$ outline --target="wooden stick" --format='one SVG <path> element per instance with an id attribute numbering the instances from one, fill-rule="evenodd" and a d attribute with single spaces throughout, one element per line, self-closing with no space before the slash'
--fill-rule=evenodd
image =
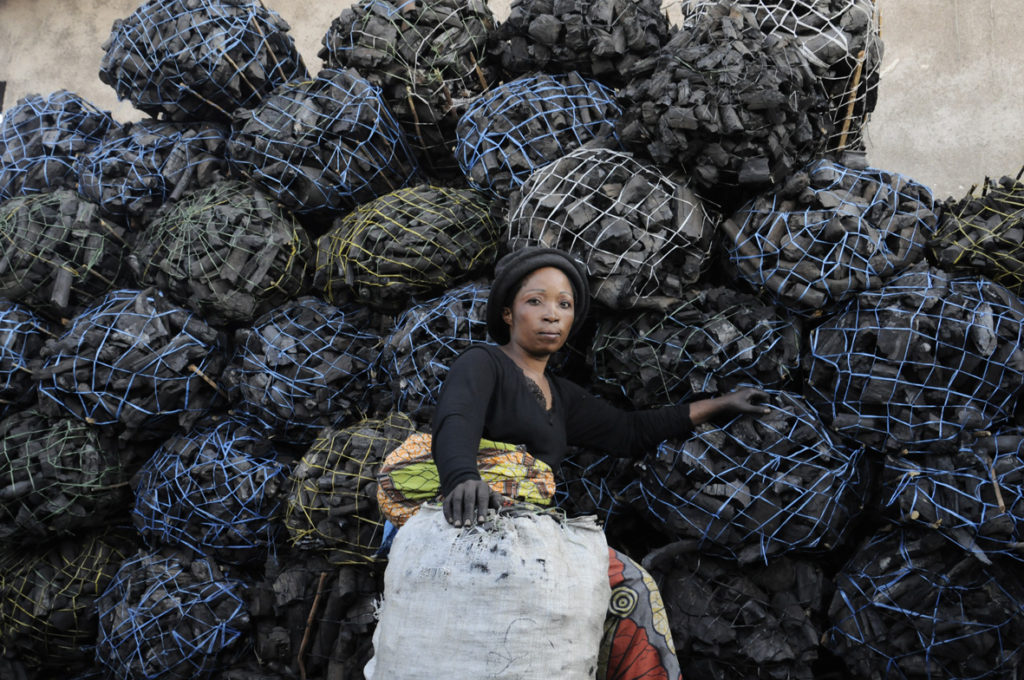
<path id="1" fill-rule="evenodd" d="M 306 680 L 307 676 L 306 673 L 304 655 L 309 642 L 311 630 L 328 575 L 326 571 L 320 574 L 317 591 L 308 616 L 304 632 L 297 655 L 297 659 L 300 672 L 300 676 L 301 680 Z"/>
<path id="2" fill-rule="evenodd" d="M 201 378 L 216 390 L 220 395 L 226 399 L 228 398 L 228 394 L 214 381 L 204 373 L 194 364 L 189 364 L 187 368 Z"/>
<path id="3" fill-rule="evenodd" d="M 849 90 L 847 104 L 840 138 L 838 146 L 840 151 L 845 149 L 856 99 L 856 95 L 862 75 L 866 51 L 862 49 L 857 56 L 857 64 L 854 71 L 852 79 L 851 86 Z"/>
<path id="4" fill-rule="evenodd" d="M 1000 513 L 1006 513 L 1006 505 L 1002 495 L 1000 486 L 998 482 L 994 468 L 994 460 L 990 460 L 986 458 L 986 464 L 988 468 L 990 479 L 993 485 L 997 503 Z"/>
<path id="5" fill-rule="evenodd" d="M 472 53 L 469 53 L 469 57 L 474 67 L 475 71 L 477 75 L 483 91 L 486 91 L 489 87 L 485 77 L 475 57 Z"/>

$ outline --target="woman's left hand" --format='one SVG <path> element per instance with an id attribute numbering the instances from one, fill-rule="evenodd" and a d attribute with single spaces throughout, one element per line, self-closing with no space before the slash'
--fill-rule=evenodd
<path id="1" fill-rule="evenodd" d="M 718 398 L 722 412 L 730 414 L 758 414 L 763 415 L 769 413 L 771 409 L 761 403 L 767 400 L 768 396 L 764 391 L 748 387 L 739 389 Z"/>

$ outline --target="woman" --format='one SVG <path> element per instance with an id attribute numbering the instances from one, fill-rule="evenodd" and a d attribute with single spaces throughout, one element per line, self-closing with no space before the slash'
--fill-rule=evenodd
<path id="1" fill-rule="evenodd" d="M 487 305 L 487 330 L 498 346 L 473 346 L 452 364 L 441 391 L 433 422 L 432 453 L 440 478 L 444 516 L 455 527 L 470 526 L 483 519 L 489 509 L 501 507 L 504 498 L 482 480 L 477 462 L 482 440 L 522 445 L 530 454 L 553 468 L 564 458 L 569 445 L 601 450 L 614 455 L 639 456 L 669 438 L 685 436 L 696 426 L 718 415 L 768 412 L 754 401 L 766 396 L 756 389 L 743 389 L 721 397 L 656 409 L 628 412 L 612 406 L 569 381 L 547 371 L 550 358 L 582 324 L 589 305 L 590 294 L 584 266 L 562 250 L 534 247 L 515 251 L 498 261 Z M 679 669 L 656 587 L 641 568 L 619 552 L 611 551 L 612 587 L 642 589 L 647 594 L 636 611 L 610 613 L 601 661 L 604 678 L 679 678 Z"/>

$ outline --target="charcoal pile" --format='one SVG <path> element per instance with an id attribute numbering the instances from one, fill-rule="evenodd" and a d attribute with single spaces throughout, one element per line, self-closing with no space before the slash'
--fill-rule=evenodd
<path id="1" fill-rule="evenodd" d="M 697 427 L 694 436 L 684 441 L 667 440 L 645 461 L 646 471 L 641 479 L 639 503 L 645 505 L 653 524 L 677 539 L 693 539 L 704 553 L 734 558 L 744 565 L 794 550 L 825 552 L 835 547 L 845 535 L 863 500 L 861 453 L 838 444 L 812 409 L 798 394 L 769 392 L 768 414 L 759 417 L 739 416 L 722 425 L 706 424 Z"/>
<path id="2" fill-rule="evenodd" d="M 96 601 L 126 556 L 135 549 L 135 543 L 126 532 L 116 530 L 76 537 L 67 537 L 43 547 L 6 551 L 0 559 L 0 644 L 8 655 L 13 655 L 35 666 L 81 670 L 89 668 L 93 659 L 97 620 Z"/>
<path id="3" fill-rule="evenodd" d="M 779 304 L 797 313 L 809 314 L 850 301 L 863 291 L 880 288 L 889 278 L 924 258 L 928 242 L 938 222 L 938 209 L 928 188 L 896 174 L 871 169 L 850 167 L 828 160 L 820 160 L 790 177 L 781 191 L 760 196 L 722 224 L 731 260 L 739 275 L 754 287 L 766 289 Z"/>
<path id="4" fill-rule="evenodd" d="M 1020 668 L 1024 645 L 1024 587 L 1017 564 L 985 564 L 932 531 L 899 530 L 879 534 L 866 543 L 835 577 L 837 588 L 827 615 L 832 626 L 822 642 L 842 660 L 854 677 L 948 678 L 953 679 L 1014 677 Z"/>
<path id="5" fill-rule="evenodd" d="M 362 669 L 373 654 L 371 638 L 376 622 L 374 611 L 381 594 L 376 575 L 367 567 L 333 565 L 321 555 L 289 552 L 278 568 L 268 565 L 265 578 L 249 586 L 247 600 L 253 624 L 254 651 L 262 672 L 273 671 L 290 680 L 307 677 L 328 680 L 354 680 L 363 678 Z M 237 680 L 251 680 L 250 676 Z"/>
<path id="6" fill-rule="evenodd" d="M 74 534 L 83 529 L 105 526 L 111 520 L 122 520 L 129 503 L 127 462 L 112 440 L 98 429 L 72 418 L 48 418 L 32 410 L 23 410 L 0 420 L 0 537 L 9 545 L 39 540 L 53 536 Z"/>
<path id="7" fill-rule="evenodd" d="M 959 450 L 954 454 L 929 455 L 924 461 L 898 455 L 886 457 L 884 468 L 882 502 L 892 520 L 904 524 L 934 529 L 963 549 L 974 553 L 979 560 L 989 563 L 988 554 L 1000 554 L 1020 560 L 1024 558 L 1024 470 L 1024 428 L 1014 427 L 962 438 Z"/>
<path id="8" fill-rule="evenodd" d="M 555 76 L 543 74 L 522 77 L 500 85 L 474 100 L 458 122 L 456 156 L 460 167 L 470 185 L 503 198 L 520 186 L 533 171 L 596 139 L 616 146 L 614 126 L 620 112 L 612 90 L 596 81 L 585 79 L 575 72 Z"/>
<path id="9" fill-rule="evenodd" d="M 612 309 L 661 304 L 680 298 L 708 267 L 716 224 L 688 184 L 664 176 L 658 169 L 635 159 L 629 154 L 588 145 L 573 151 L 533 172 L 510 198 L 507 240 L 512 250 L 529 245 L 556 247 L 574 254 L 586 263 L 594 297 Z"/>
<path id="10" fill-rule="evenodd" d="M 364 204 L 335 221 L 333 228 L 318 240 L 314 288 L 323 292 L 327 300 L 335 303 L 350 298 L 379 310 L 395 312 L 403 310 L 411 298 L 435 295 L 493 267 L 498 251 L 498 205 L 475 190 L 446 188 L 424 184 L 396 191 Z"/>
<path id="11" fill-rule="evenodd" d="M 63 188 L 74 188 L 76 181 L 74 166 L 76 157 L 99 143 L 107 132 L 118 125 L 108 112 L 100 110 L 74 93 L 62 90 L 46 96 L 35 94 L 18 101 L 16 105 L 5 113 L 0 121 L 0 201 L 27 194 Z"/>
<path id="12" fill-rule="evenodd" d="M 700 553 L 690 541 L 682 541 L 654 550 L 642 562 L 660 586 L 683 676 L 722 680 L 739 677 L 772 680 L 811 680 L 819 653 L 824 598 L 831 590 L 831 583 L 822 568 L 809 561 L 780 557 L 767 562 L 742 565 Z"/>
<path id="13" fill-rule="evenodd" d="M 158 552 L 140 552 L 124 561 L 97 602 L 98 616 L 97 660 L 115 677 L 137 680 L 203 680 L 231 660 L 231 655 L 239 649 L 250 622 L 242 582 L 225 574 L 213 560 L 185 552 L 165 549 Z"/>
<path id="14" fill-rule="evenodd" d="M 957 278 L 922 263 L 891 279 L 882 289 L 862 293 L 855 304 L 811 331 L 806 365 L 807 394 L 828 424 L 842 436 L 861 442 L 876 451 L 903 451 L 911 453 L 949 453 L 957 450 L 956 440 L 963 430 L 982 430 L 1009 416 L 1024 380 L 1024 304 L 1007 289 L 982 277 Z"/>
<path id="15" fill-rule="evenodd" d="M 92 425 L 122 425 L 132 434 L 151 437 L 162 429 L 179 425 L 186 428 L 217 401 L 219 387 L 216 382 L 225 364 L 224 341 L 220 334 L 195 315 L 174 305 L 156 289 L 114 291 L 72 320 L 62 336 L 47 341 L 41 351 L 42 364 L 35 373 L 40 385 L 40 407 L 48 415 L 71 414 Z"/>
<path id="16" fill-rule="evenodd" d="M 32 307 L 34 311 L 55 319 L 73 315 L 116 286 L 124 270 L 125 228 L 102 218 L 100 207 L 66 188 L 14 198 L 0 204 L 0 240 L 4 245 L 0 261 L 0 295 Z"/>
<path id="17" fill-rule="evenodd" d="M 273 436 L 283 441 L 308 444 L 322 427 L 356 419 L 368 408 L 368 396 L 375 360 L 380 350 L 381 336 L 367 329 L 366 314 L 355 308 L 341 309 L 308 295 L 283 305 L 257 319 L 254 326 L 240 329 L 235 333 L 236 355 L 224 375 L 237 413 L 255 419 Z"/>
<path id="18" fill-rule="evenodd" d="M 393 413 L 381 419 L 367 419 L 341 429 L 329 427 L 323 429 L 290 474 L 290 486 L 284 518 L 293 546 L 305 550 L 314 550 L 324 555 L 331 564 L 364 564 L 373 561 L 382 544 L 384 521 L 377 503 L 376 471 L 388 453 L 399 447 L 407 437 L 416 431 L 414 423 L 404 414 Z"/>
<path id="19" fill-rule="evenodd" d="M 228 131 L 223 125 L 208 123 L 176 123 L 148 119 L 124 125 L 108 133 L 98 145 L 77 160 L 78 192 L 89 200 L 100 205 L 107 214 L 117 219 L 127 219 L 136 225 L 148 223 L 153 211 L 168 200 L 176 200 L 189 190 L 207 186 L 224 178 L 227 169 L 226 150 Z"/>
<path id="20" fill-rule="evenodd" d="M 558 482 L 554 503 L 569 516 L 595 515 L 608 531 L 615 519 L 626 510 L 637 477 L 643 473 L 636 460 L 615 457 L 585 449 L 571 448 L 567 456 L 561 462 L 556 475 Z"/>
<path id="21" fill-rule="evenodd" d="M 780 38 L 766 36 L 751 13 L 719 3 L 707 11 L 694 26 L 675 34 L 660 52 L 636 63 L 630 82 L 618 93 L 623 112 L 615 127 L 625 147 L 643 153 L 665 167 L 682 167 L 702 189 L 738 188 L 746 192 L 763 190 L 778 184 L 824 149 L 829 134 L 828 101 L 819 79 L 810 70 L 807 58 L 798 45 Z"/>
<path id="22" fill-rule="evenodd" d="M 177 434 L 168 439 L 138 473 L 132 519 L 150 547 L 164 545 L 184 546 L 228 564 L 244 564 L 260 558 L 274 543 L 286 472 L 266 438 L 240 421 L 226 420 L 216 424 L 204 424 L 186 434 Z"/>
<path id="23" fill-rule="evenodd" d="M 397 320 L 394 331 L 385 339 L 378 361 L 382 379 L 390 385 L 395 410 L 409 414 L 417 423 L 429 423 L 448 368 L 457 356 L 474 344 L 482 344 L 488 341 L 485 310 L 489 287 L 474 282 L 455 288 L 436 298 L 414 305 Z"/>
<path id="24" fill-rule="evenodd" d="M 668 41 L 670 30 L 668 19 L 661 11 L 661 3 L 656 0 L 513 0 L 507 19 L 498 26 L 491 51 L 493 59 L 500 63 L 505 73 L 520 76 L 539 71 L 558 73 L 576 71 L 585 77 L 594 78 L 612 87 L 620 87 L 626 84 L 630 71 L 636 62 L 655 53 Z"/>
<path id="25" fill-rule="evenodd" d="M 324 69 L 313 79 L 284 84 L 276 89 L 258 106 L 250 110 L 241 109 L 236 112 L 229 147 L 229 159 L 234 170 L 264 187 L 269 194 L 296 213 L 335 214 L 350 210 L 359 204 L 408 185 L 417 177 L 418 168 L 404 134 L 375 88 L 354 70 Z"/>
<path id="26" fill-rule="evenodd" d="M 324 36 L 319 54 L 327 68 L 353 68 L 381 90 L 382 97 L 404 130 L 422 165 L 435 176 L 448 176 L 460 173 L 452 152 L 456 139 L 455 128 L 469 101 L 499 82 L 497 69 L 489 64 L 485 51 L 495 18 L 484 0 L 426 0 L 421 2 L 365 0 L 342 11 Z"/>
<path id="27" fill-rule="evenodd" d="M 1018 295 L 1024 293 L 1024 185 L 1020 172 L 1014 180 L 1004 176 L 997 181 L 987 180 L 980 196 L 975 196 L 973 191 L 959 202 L 948 198 L 941 213 L 941 220 L 930 245 L 939 266 L 947 270 L 968 273 L 982 274 L 1007 287 Z"/>
<path id="28" fill-rule="evenodd" d="M 148 0 L 127 18 L 115 20 L 109 37 L 102 47 L 104 53 L 99 74 L 100 80 L 114 88 L 120 101 L 128 99 L 135 107 L 151 116 L 173 121 L 206 121 L 229 122 L 233 111 L 238 108 L 253 108 L 278 84 L 308 77 L 308 72 L 288 32 L 289 26 L 278 14 L 265 8 L 261 1 L 245 0 Z"/>
<path id="29" fill-rule="evenodd" d="M 869 116 L 875 107 L 884 47 L 880 35 L 880 20 L 875 0 L 856 0 L 840 2 L 829 0 L 740 0 L 733 5 L 750 13 L 765 34 L 789 39 L 799 45 L 814 73 L 821 79 L 829 98 L 833 132 L 827 148 L 830 152 L 864 147 L 863 133 Z M 713 0 L 684 0 L 687 25 L 719 3 Z"/>
<path id="30" fill-rule="evenodd" d="M 783 388 L 793 380 L 800 365 L 801 339 L 799 323 L 751 295 L 720 287 L 703 286 L 685 295 L 682 303 L 665 313 L 640 310 L 631 311 L 617 317 L 607 316 L 600 321 L 591 344 L 590 355 L 595 383 L 603 394 L 637 408 L 646 408 L 689 400 L 700 394 L 729 392 L 743 382 L 771 388 Z"/>
<path id="31" fill-rule="evenodd" d="M 26 307 L 0 297 L 0 418 L 18 408 L 34 401 L 36 384 L 31 372 L 31 368 L 47 336 L 52 336 L 49 324 Z"/>
<path id="32" fill-rule="evenodd" d="M 195 311 L 211 324 L 251 323 L 258 316 L 304 292 L 308 280 L 312 250 L 310 238 L 295 218 L 257 188 L 236 180 L 226 180 L 188 194 L 159 210 L 149 226 L 140 234 L 132 248 L 129 263 L 142 285 L 155 285 L 173 300 Z"/>

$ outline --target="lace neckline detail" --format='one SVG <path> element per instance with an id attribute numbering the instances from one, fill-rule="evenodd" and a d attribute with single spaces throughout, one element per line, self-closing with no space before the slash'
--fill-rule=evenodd
<path id="1" fill-rule="evenodd" d="M 530 392 L 535 398 L 544 411 L 549 411 L 544 394 L 540 386 L 531 378 L 524 373 L 523 376 Z"/>

